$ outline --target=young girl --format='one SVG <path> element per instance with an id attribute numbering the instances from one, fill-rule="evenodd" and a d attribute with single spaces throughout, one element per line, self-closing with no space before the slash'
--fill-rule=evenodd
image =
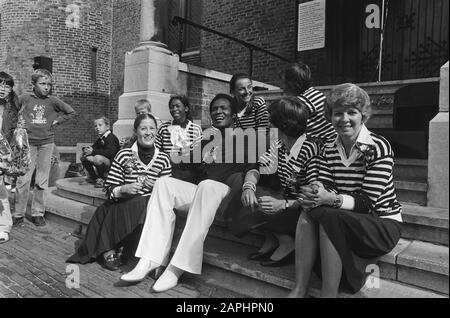
<path id="1" fill-rule="evenodd" d="M 10 75 L 4 72 L 0 72 L 0 130 L 3 138 L 9 143 L 12 137 L 13 132 L 17 124 L 18 116 L 18 98 L 13 89 L 14 85 L 14 80 Z M 4 184 L 4 173 L 0 169 L 0 244 L 9 241 L 9 234 L 12 224 L 12 220 L 7 190 Z"/>

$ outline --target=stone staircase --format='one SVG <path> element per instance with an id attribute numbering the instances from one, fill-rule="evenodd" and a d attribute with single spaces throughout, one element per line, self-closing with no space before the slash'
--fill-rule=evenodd
<path id="1" fill-rule="evenodd" d="M 400 158 L 395 160 L 394 171 L 394 182 L 398 199 L 402 202 L 407 202 L 417 204 L 423 206 L 427 206 L 427 194 L 428 186 L 427 182 L 428 172 L 428 161 L 420 159 L 404 159 Z"/>
<path id="2" fill-rule="evenodd" d="M 448 266 L 449 253 L 448 246 L 449 211 L 445 209 L 439 209 L 405 204 L 404 209 L 404 228 L 401 240 L 393 251 L 379 260 L 379 275 L 375 271 L 369 279 L 374 285 L 364 287 L 359 293 L 352 295 L 341 293 L 339 297 L 374 298 L 382 297 L 399 298 L 449 297 L 448 280 L 449 275 Z M 236 238 L 227 231 L 224 220 L 216 218 L 205 243 L 203 275 L 194 277 L 210 284 L 216 285 L 249 297 L 285 297 L 294 284 L 295 273 L 293 265 L 279 268 L 270 268 L 262 267 L 258 263 L 247 260 L 247 255 L 262 244 L 262 236 L 257 232 L 253 232 L 241 239 Z M 47 219 L 51 222 L 56 222 L 64 226 L 73 233 L 84 231 L 97 206 L 105 200 L 103 192 L 90 185 L 78 185 L 82 178 L 69 178 L 56 181 L 56 186 L 48 189 Z M 177 232 L 175 240 L 177 240 L 185 221 L 185 215 L 179 213 L 177 220 Z M 314 277 L 310 295 L 317 298 L 319 291 L 319 281 Z M 380 276 L 379 280 L 373 279 Z"/>

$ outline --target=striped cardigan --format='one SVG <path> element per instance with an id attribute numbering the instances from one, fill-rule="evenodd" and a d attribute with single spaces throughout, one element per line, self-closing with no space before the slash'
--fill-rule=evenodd
<path id="1" fill-rule="evenodd" d="M 267 129 L 269 126 L 269 115 L 268 108 L 265 101 L 262 97 L 255 96 L 253 99 L 252 110 L 247 114 L 245 113 L 241 116 L 235 116 L 234 124 L 236 128 L 240 128 L 244 129 L 252 128 L 256 129 L 261 128 Z"/>
<path id="2" fill-rule="evenodd" d="M 173 125 L 172 122 L 165 122 L 159 129 L 157 135 L 155 139 L 155 145 L 159 150 L 164 152 L 170 155 L 172 152 L 176 152 L 180 150 L 173 145 L 171 141 L 171 137 L 170 128 Z M 201 127 L 198 125 L 189 121 L 186 127 L 187 142 L 189 145 L 191 151 L 195 147 L 196 143 L 201 141 L 202 131 Z"/>
<path id="3" fill-rule="evenodd" d="M 268 174 L 276 172 L 281 184 L 283 190 L 286 197 L 298 198 L 300 193 L 299 187 L 309 183 L 317 178 L 317 160 L 314 159 L 320 154 L 320 149 L 318 144 L 305 135 L 302 135 L 291 150 L 292 154 L 290 157 L 285 146 L 281 144 L 272 144 L 269 151 L 262 155 L 258 163 L 261 174 Z"/>
<path id="4" fill-rule="evenodd" d="M 321 154 L 318 158 L 318 180 L 331 189 L 341 194 L 350 194 L 364 195 L 370 200 L 370 211 L 368 212 L 383 218 L 390 218 L 402 222 L 401 211 L 402 209 L 396 197 L 393 178 L 393 169 L 394 163 L 393 152 L 388 141 L 382 137 L 372 133 L 363 126 L 363 128 L 368 134 L 373 142 L 370 145 L 356 142 L 357 150 L 360 154 L 354 162 L 345 164 L 339 152 L 337 138 L 334 142 L 326 144 Z"/>
<path id="5" fill-rule="evenodd" d="M 156 147 L 154 156 L 150 163 L 146 166 L 139 158 L 137 152 L 137 144 L 135 143 L 132 147 L 120 150 L 117 154 L 111 166 L 104 186 L 108 199 L 113 199 L 112 190 L 118 186 L 135 183 L 136 182 L 141 182 L 145 185 L 138 193 L 139 195 L 146 196 L 150 195 L 153 189 L 153 185 L 158 178 L 171 175 L 171 165 L 169 156 L 166 153 L 159 151 Z M 141 179 L 145 178 L 145 182 Z"/>
<path id="6" fill-rule="evenodd" d="M 327 121 L 324 115 L 324 107 L 326 98 L 324 94 L 317 90 L 311 87 L 297 97 L 299 99 L 307 106 L 310 112 L 309 118 L 307 122 L 307 134 L 313 137 L 320 138 L 326 142 L 330 142 L 336 138 L 337 134 L 330 122 Z"/>

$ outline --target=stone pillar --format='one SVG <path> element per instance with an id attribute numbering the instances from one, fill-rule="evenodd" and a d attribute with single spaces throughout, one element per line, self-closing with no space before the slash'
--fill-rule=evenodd
<path id="1" fill-rule="evenodd" d="M 166 44 L 167 40 L 169 18 L 168 13 L 168 1 L 162 0 L 157 1 L 149 0 L 141 0 L 141 10 L 140 33 L 140 45 L 153 45 L 167 48 Z"/>
<path id="2" fill-rule="evenodd" d="M 428 202 L 428 206 L 444 208 L 449 208 L 449 199 L 448 195 L 449 191 L 449 119 L 449 61 L 441 68 L 440 79 L 440 89 L 439 114 L 430 122 L 429 129 L 429 147 L 428 170 L 428 192 L 427 196 Z"/>
<path id="3" fill-rule="evenodd" d="M 167 8 L 168 2 L 165 0 L 141 0 L 140 42 L 139 46 L 126 54 L 125 59 L 124 84 L 124 92 L 119 99 L 119 108 L 118 121 L 113 125 L 114 133 L 120 138 L 128 136 L 132 134 L 135 115 L 133 106 L 138 99 L 148 99 L 152 106 L 152 114 L 163 120 L 170 120 L 171 118 L 168 108 L 168 103 L 170 96 L 178 91 L 177 84 L 179 57 L 168 49 L 166 44 L 167 40 L 169 18 Z"/>

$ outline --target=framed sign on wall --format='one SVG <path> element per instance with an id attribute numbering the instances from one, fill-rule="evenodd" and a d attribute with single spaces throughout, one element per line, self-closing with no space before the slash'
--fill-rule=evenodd
<path id="1" fill-rule="evenodd" d="M 326 9 L 326 0 L 315 0 L 298 4 L 298 27 L 297 50 L 299 52 L 324 48 L 325 46 Z"/>

